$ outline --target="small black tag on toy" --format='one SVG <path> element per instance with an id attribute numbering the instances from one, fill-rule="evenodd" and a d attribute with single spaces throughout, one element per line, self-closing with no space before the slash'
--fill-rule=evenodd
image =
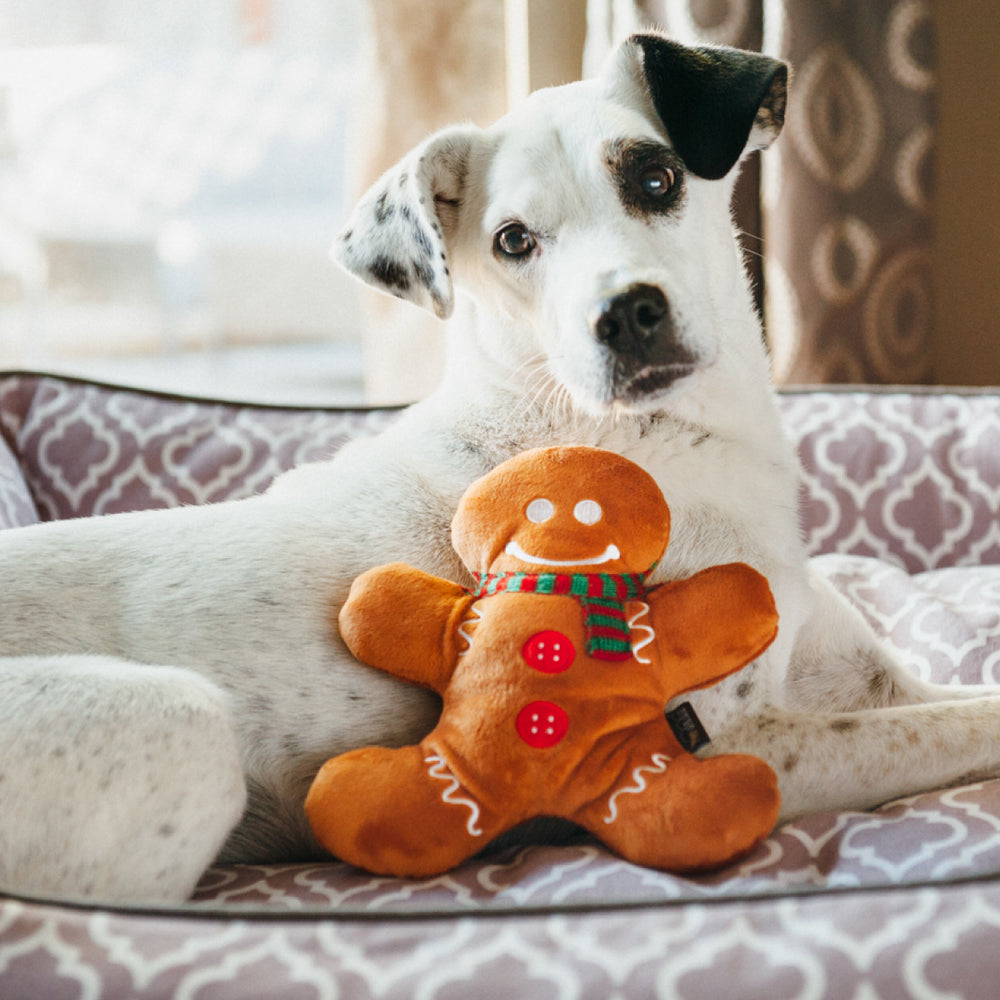
<path id="1" fill-rule="evenodd" d="M 690 702 L 684 702 L 672 710 L 665 712 L 665 717 L 679 743 L 686 751 L 693 753 L 710 742 L 710 738 L 695 712 Z"/>

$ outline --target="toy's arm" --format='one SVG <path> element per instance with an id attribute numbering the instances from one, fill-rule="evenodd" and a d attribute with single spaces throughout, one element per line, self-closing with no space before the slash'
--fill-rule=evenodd
<path id="1" fill-rule="evenodd" d="M 442 692 L 450 678 L 462 643 L 458 629 L 474 599 L 460 586 L 401 563 L 370 569 L 355 580 L 338 620 L 341 635 L 351 652 L 361 661 L 408 681 Z"/>
<path id="2" fill-rule="evenodd" d="M 710 567 L 685 580 L 664 584 L 649 594 L 650 616 L 671 697 L 712 684 L 747 665 L 764 651 L 777 635 L 778 617 L 770 587 L 762 575 L 742 562 Z"/>

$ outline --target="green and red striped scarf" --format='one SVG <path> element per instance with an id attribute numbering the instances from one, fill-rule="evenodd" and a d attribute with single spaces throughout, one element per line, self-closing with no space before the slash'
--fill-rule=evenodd
<path id="1" fill-rule="evenodd" d="M 646 595 L 645 579 L 648 573 L 624 574 L 547 573 L 480 573 L 477 586 L 469 591 L 476 599 L 504 592 L 572 596 L 578 600 L 583 610 L 587 653 L 598 660 L 623 661 L 631 658 L 631 638 L 625 610 L 625 601 L 642 599 Z"/>

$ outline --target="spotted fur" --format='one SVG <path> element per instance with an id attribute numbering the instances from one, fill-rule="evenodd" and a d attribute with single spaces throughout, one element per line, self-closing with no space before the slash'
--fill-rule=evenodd
<path id="1" fill-rule="evenodd" d="M 432 309 L 439 318 L 448 318 L 454 306 L 454 294 L 449 267 L 443 220 L 447 213 L 438 211 L 444 206 L 455 209 L 461 202 L 467 164 L 467 130 L 455 129 L 436 135 L 385 174 L 361 201 L 334 247 L 334 255 L 351 270 L 363 275 L 371 284 L 417 305 Z"/>

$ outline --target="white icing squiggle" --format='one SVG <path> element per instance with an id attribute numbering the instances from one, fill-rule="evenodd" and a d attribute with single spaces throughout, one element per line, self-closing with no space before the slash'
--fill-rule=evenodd
<path id="1" fill-rule="evenodd" d="M 633 638 L 632 649 L 633 655 L 638 663 L 648 664 L 652 661 L 648 658 L 640 657 L 639 652 L 655 640 L 655 630 L 649 624 L 636 624 L 639 620 L 649 613 L 650 607 L 647 603 L 640 601 L 635 602 L 640 609 L 628 622 L 629 630 L 637 629 L 649 633 L 644 638 Z"/>
<path id="2" fill-rule="evenodd" d="M 446 762 L 438 755 L 432 755 L 425 758 L 425 763 L 433 765 L 429 770 L 430 776 L 435 779 L 450 782 L 449 786 L 442 794 L 442 800 L 448 804 L 461 805 L 469 808 L 471 814 L 466 825 L 469 835 L 478 837 L 483 835 L 482 829 L 476 825 L 480 815 L 480 810 L 478 805 L 474 800 L 453 794 L 461 787 L 456 777 L 448 772 Z"/>
<path id="3" fill-rule="evenodd" d="M 458 634 L 467 644 L 465 649 L 459 651 L 458 655 L 463 656 L 471 650 L 473 642 L 471 633 L 467 629 L 474 629 L 482 617 L 482 613 L 477 604 L 473 603 L 470 607 L 470 616 L 463 619 L 457 630 Z"/>
<path id="4" fill-rule="evenodd" d="M 604 824 L 610 824 L 617 819 L 617 798 L 623 794 L 638 794 L 645 790 L 647 786 L 644 774 L 664 773 L 671 759 L 667 754 L 652 754 L 652 764 L 637 766 L 632 773 L 632 779 L 635 784 L 631 786 L 624 786 L 616 791 L 609 800 L 609 815 L 604 818 Z"/>

